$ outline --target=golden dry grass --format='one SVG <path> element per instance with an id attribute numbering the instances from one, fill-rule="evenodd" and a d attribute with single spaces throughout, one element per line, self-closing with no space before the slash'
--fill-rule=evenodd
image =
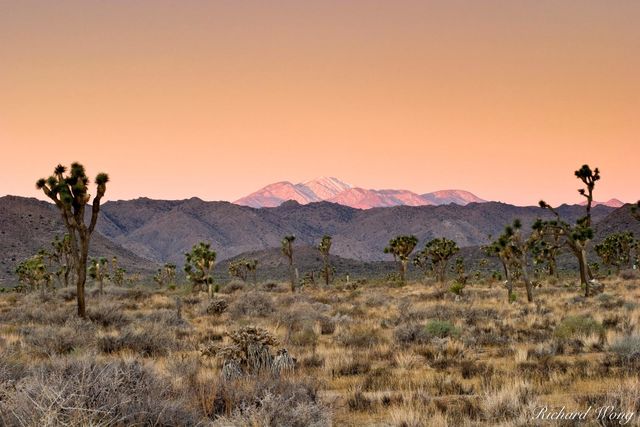
<path id="1" fill-rule="evenodd" d="M 428 285 L 413 283 L 400 287 L 371 283 L 348 289 L 344 286 L 305 288 L 292 295 L 284 284 L 274 288 L 248 284 L 231 293 L 220 293 L 214 298 L 226 300 L 228 308 L 220 314 L 206 314 L 211 300 L 204 294 L 194 295 L 183 289 L 171 290 L 148 287 L 128 288 L 109 287 L 101 297 L 91 290 L 89 297 L 89 322 L 74 321 L 74 300 L 67 297 L 71 290 L 62 290 L 42 301 L 38 295 L 3 294 L 0 298 L 0 375 L 5 383 L 0 390 L 0 422 L 9 425 L 21 425 L 11 412 L 29 409 L 29 404 L 14 399 L 33 380 L 33 369 L 51 364 L 85 361 L 140 363 L 162 381 L 180 405 L 176 417 L 190 415 L 185 424 L 308 425 L 394 425 L 398 426 L 527 425 L 535 408 L 543 405 L 579 408 L 618 397 L 618 401 L 640 410 L 637 366 L 640 354 L 627 357 L 611 350 L 612 345 L 638 333 L 640 280 L 608 280 L 604 294 L 584 300 L 578 289 L 557 284 L 536 288 L 536 303 L 526 303 L 521 289 L 518 302 L 507 304 L 505 291 L 496 283 L 470 284 L 461 299 Z M 317 395 L 276 403 L 259 389 L 272 379 L 248 375 L 235 381 L 233 394 L 220 376 L 221 362 L 215 355 L 215 346 L 230 341 L 226 334 L 249 324 L 270 331 L 297 361 L 294 372 L 283 376 L 286 384 L 270 389 L 270 393 L 289 393 L 290 388 L 312 383 Z M 598 331 L 567 331 L 562 319 L 574 316 L 579 325 L 589 316 L 597 323 Z M 54 421 L 85 420 L 103 426 L 86 414 L 66 419 L 54 406 L 47 415 Z M 268 406 L 277 412 L 298 408 L 290 418 L 269 421 L 264 412 Z M 260 408 L 243 409 L 232 405 L 260 400 Z M 178 300 L 181 308 L 181 318 L 177 317 Z"/>

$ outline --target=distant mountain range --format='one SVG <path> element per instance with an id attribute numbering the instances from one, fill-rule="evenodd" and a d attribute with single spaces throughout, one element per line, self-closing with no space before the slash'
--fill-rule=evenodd
<path id="1" fill-rule="evenodd" d="M 381 190 L 366 189 L 352 186 L 334 177 L 321 177 L 313 180 L 296 184 L 286 181 L 270 184 L 253 193 L 234 202 L 236 204 L 257 208 L 268 207 L 276 207 L 288 200 L 293 200 L 301 204 L 305 204 L 322 201 L 326 201 L 360 209 L 368 209 L 378 207 L 387 207 L 404 205 L 409 206 L 442 205 L 451 203 L 464 206 L 470 203 L 482 203 L 487 202 L 469 192 L 462 190 L 444 190 L 423 194 L 419 194 L 406 190 L 385 189 Z"/>
<path id="2" fill-rule="evenodd" d="M 184 264 L 184 255 L 196 242 L 207 241 L 217 251 L 219 264 L 223 265 L 225 260 L 245 254 L 254 254 L 268 258 L 270 267 L 275 270 L 281 267 L 277 261 L 281 238 L 289 233 L 296 236 L 296 246 L 309 248 L 316 245 L 324 233 L 333 236 L 332 254 L 341 258 L 341 270 L 355 272 L 355 266 L 366 264 L 372 271 L 389 268 L 377 263 L 392 260 L 382 252 L 391 237 L 401 234 L 415 234 L 418 238 L 420 248 L 427 241 L 436 237 L 445 237 L 455 240 L 461 247 L 470 249 L 488 243 L 491 236 L 497 236 L 513 219 L 520 218 L 527 229 L 536 218 L 551 218 L 550 212 L 535 206 L 521 207 L 495 202 L 471 203 L 464 206 L 453 204 L 444 205 L 400 206 L 360 209 L 325 201 L 303 204 L 289 200 L 276 207 L 256 208 L 224 202 L 209 202 L 194 198 L 182 200 L 155 200 L 140 198 L 126 201 L 110 201 L 102 205 L 96 235 L 92 242 L 91 256 L 117 256 L 128 271 L 152 272 L 161 263 L 172 262 L 180 266 Z M 13 273 L 18 263 L 49 244 L 55 235 L 61 235 L 65 232 L 59 213 L 52 204 L 32 198 L 0 196 L 0 280 L 16 280 Z M 598 204 L 592 211 L 596 232 L 596 241 L 615 231 L 630 230 L 640 237 L 640 222 L 632 218 L 628 204 L 620 209 Z M 557 210 L 563 218 L 571 222 L 584 215 L 584 207 L 577 205 L 561 205 Z M 316 268 L 317 254 L 307 251 L 300 261 L 313 266 L 301 265 L 299 269 Z M 391 192 L 387 197 L 397 197 Z"/>

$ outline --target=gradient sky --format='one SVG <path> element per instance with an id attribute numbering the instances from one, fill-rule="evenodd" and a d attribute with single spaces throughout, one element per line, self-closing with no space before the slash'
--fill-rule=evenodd
<path id="1" fill-rule="evenodd" d="M 616 197 L 629 202 L 640 198 L 637 179 L 640 141 L 640 1 L 551 0 L 389 1 L 266 1 L 110 0 L 0 1 L 0 195 L 40 196 L 33 185 L 37 178 L 48 175 L 57 162 L 82 161 L 92 177 L 101 170 L 111 174 L 108 199 L 199 197 L 206 200 L 234 200 L 272 182 L 283 180 L 297 182 L 328 174 L 365 188 L 402 188 L 422 193 L 447 188 L 464 188 L 484 198 L 519 204 L 535 204 L 541 197 L 552 203 L 580 201 L 573 171 L 584 162 L 601 168 L 603 177 L 595 199 Z"/>

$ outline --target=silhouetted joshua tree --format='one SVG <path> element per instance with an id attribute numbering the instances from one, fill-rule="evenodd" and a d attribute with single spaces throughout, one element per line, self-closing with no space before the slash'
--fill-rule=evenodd
<path id="1" fill-rule="evenodd" d="M 91 236 L 95 228 L 100 208 L 100 202 L 106 191 L 106 185 L 109 179 L 107 174 L 101 172 L 95 177 L 96 192 L 91 205 L 91 216 L 88 226 L 85 222 L 85 209 L 91 198 L 88 192 L 89 180 L 82 165 L 74 162 L 70 168 L 70 173 L 66 175 L 67 169 L 62 164 L 56 167 L 53 174 L 47 179 L 42 178 L 36 182 L 37 188 L 42 190 L 46 196 L 52 200 L 60 211 L 70 239 L 71 253 L 76 274 L 77 306 L 77 312 L 79 317 L 86 318 L 85 293 L 88 254 Z"/>
<path id="2" fill-rule="evenodd" d="M 295 292 L 296 286 L 296 279 L 294 263 L 294 258 L 293 243 L 295 240 L 295 236 L 289 235 L 283 238 L 281 242 L 281 248 L 283 255 L 287 258 L 289 266 L 291 292 Z"/>
<path id="3" fill-rule="evenodd" d="M 320 253 L 322 257 L 323 265 L 322 275 L 324 279 L 326 287 L 328 286 L 332 280 L 333 272 L 330 262 L 330 251 L 332 243 L 332 236 L 324 235 L 321 240 L 317 248 Z"/>
<path id="4" fill-rule="evenodd" d="M 402 235 L 394 238 L 389 241 L 389 246 L 384 248 L 384 253 L 390 253 L 398 264 L 401 282 L 405 282 L 406 273 L 410 255 L 419 241 L 416 236 L 410 235 Z"/>
<path id="5" fill-rule="evenodd" d="M 550 233 L 557 233 L 562 236 L 566 245 L 578 260 L 581 284 L 585 290 L 585 296 L 589 297 L 591 294 L 590 284 L 593 277 L 589 268 L 587 256 L 587 251 L 588 245 L 594 235 L 592 227 L 591 212 L 593 201 L 593 192 L 597 181 L 600 180 L 600 173 L 598 168 L 592 169 L 587 165 L 583 165 L 579 170 L 575 171 L 575 176 L 585 184 L 585 188 L 578 189 L 579 193 L 586 198 L 586 215 L 578 220 L 573 226 L 566 222 L 561 220 L 559 213 L 543 200 L 539 202 L 540 207 L 550 210 L 556 216 L 555 220 L 541 222 L 541 233 L 545 234 Z"/>

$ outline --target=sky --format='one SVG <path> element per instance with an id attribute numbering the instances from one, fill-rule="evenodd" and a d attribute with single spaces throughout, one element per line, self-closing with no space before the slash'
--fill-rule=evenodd
<path id="1" fill-rule="evenodd" d="M 573 172 L 584 163 L 600 167 L 602 178 L 595 190 L 597 201 L 615 197 L 630 203 L 639 198 L 637 171 L 640 149 L 640 1 L 526 0 L 361 1 L 349 0 L 296 1 L 96 0 L 67 1 L 0 0 L 0 194 L 41 197 L 34 185 L 37 178 L 48 176 L 57 163 L 83 162 L 91 176 L 103 171 L 111 174 L 106 197 L 111 200 L 136 198 L 234 200 L 276 181 L 298 182 L 330 175 L 360 187 L 406 189 L 421 193 L 444 189 L 466 189 L 483 198 L 522 205 L 536 204 L 541 197 L 553 204 L 581 201 Z"/>

